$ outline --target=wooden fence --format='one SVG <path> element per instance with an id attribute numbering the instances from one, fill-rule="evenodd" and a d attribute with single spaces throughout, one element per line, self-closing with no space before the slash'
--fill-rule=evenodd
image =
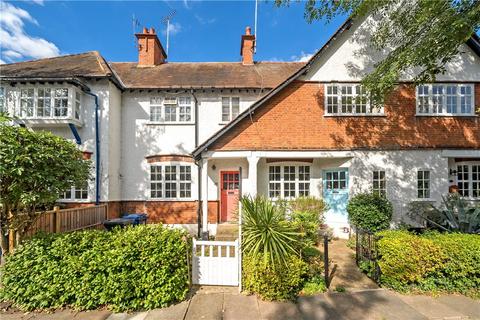
<path id="1" fill-rule="evenodd" d="M 60 233 L 88 229 L 103 228 L 103 223 L 107 218 L 107 204 L 101 204 L 103 205 L 75 208 L 61 210 L 57 207 L 40 215 L 32 226 L 27 232 L 25 236 L 29 237 L 40 231 L 48 233 Z"/>

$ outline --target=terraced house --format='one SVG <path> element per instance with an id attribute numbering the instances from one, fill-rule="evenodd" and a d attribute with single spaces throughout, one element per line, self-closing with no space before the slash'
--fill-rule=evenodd
<path id="1" fill-rule="evenodd" d="M 359 81 L 383 55 L 368 48 L 366 37 L 371 29 L 368 19 L 361 21 L 347 20 L 323 47 L 306 63 L 254 61 L 255 36 L 247 29 L 240 42 L 241 61 L 228 63 L 170 63 L 154 29 L 145 29 L 138 35 L 138 62 L 107 62 L 97 51 L 0 66 L 0 108 L 35 130 L 48 130 L 75 141 L 84 154 L 94 162 L 94 179 L 67 191 L 59 201 L 68 206 L 81 206 L 100 202 L 109 204 L 109 216 L 117 216 L 124 212 L 147 212 L 150 221 L 184 226 L 193 231 L 215 233 L 219 224 L 234 221 L 240 194 L 261 194 L 273 199 L 311 195 L 324 198 L 329 205 L 326 221 L 340 237 L 350 231 L 345 210 L 349 197 L 358 192 L 373 189 L 386 195 L 394 204 L 396 223 L 404 221 L 410 203 L 418 201 L 437 202 L 453 188 L 472 201 L 480 200 L 480 41 L 475 35 L 464 44 L 457 58 L 446 66 L 447 72 L 438 76 L 436 83 L 415 86 L 411 80 L 416 71 L 403 75 L 402 80 L 380 107 L 372 105 Z"/>

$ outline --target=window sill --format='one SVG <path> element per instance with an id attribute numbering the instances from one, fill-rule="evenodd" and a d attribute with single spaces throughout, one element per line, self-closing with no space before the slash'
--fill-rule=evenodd
<path id="1" fill-rule="evenodd" d="M 73 123 L 74 125 L 78 127 L 82 127 L 83 126 L 83 122 L 77 119 L 71 118 L 20 118 L 19 120 L 25 124 L 25 125 L 32 126 L 39 126 L 37 127 L 46 126 L 50 127 L 57 126 L 68 125 L 69 123 Z"/>
<path id="2" fill-rule="evenodd" d="M 385 117 L 388 115 L 384 114 L 324 114 L 324 117 Z"/>
<path id="3" fill-rule="evenodd" d="M 144 124 L 151 126 L 162 125 L 181 125 L 179 126 L 188 125 L 194 125 L 195 123 L 194 121 L 182 122 L 158 122 L 148 121 Z"/>
<path id="4" fill-rule="evenodd" d="M 416 198 L 411 201 L 413 202 L 436 202 L 438 201 L 432 198 Z"/>
<path id="5" fill-rule="evenodd" d="M 196 201 L 196 199 L 190 198 L 150 198 L 145 201 L 152 202 L 189 202 Z M 137 201 L 136 199 L 135 201 Z"/>
<path id="6" fill-rule="evenodd" d="M 479 115 L 473 114 L 418 114 L 418 113 L 414 115 L 417 117 L 450 117 L 454 118 L 457 117 L 466 118 L 474 118 L 479 117 Z"/>
<path id="7" fill-rule="evenodd" d="M 58 198 L 57 203 L 91 203 L 95 201 L 88 199 L 87 199 L 59 199 Z"/>

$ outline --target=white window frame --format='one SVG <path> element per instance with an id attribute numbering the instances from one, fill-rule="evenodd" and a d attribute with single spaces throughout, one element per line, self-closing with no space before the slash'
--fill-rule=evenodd
<path id="1" fill-rule="evenodd" d="M 88 181 L 86 183 L 86 188 L 79 187 L 73 186 L 60 195 L 59 202 L 89 202 L 90 200 L 90 189 Z M 68 192 L 70 193 L 70 197 L 66 197 L 67 193 Z M 77 193 L 80 193 L 80 197 L 77 197 Z M 86 194 L 86 197 L 83 197 L 83 194 Z"/>
<path id="2" fill-rule="evenodd" d="M 79 102 L 78 108 L 80 109 L 78 113 L 79 117 L 74 119 L 80 121 L 81 98 L 81 92 L 70 86 L 38 86 L 34 87 L 30 86 L 19 87 L 14 110 L 14 114 L 18 116 L 21 119 L 31 119 L 54 120 L 65 120 L 75 118 L 75 110 L 77 107 L 77 102 Z M 38 116 L 38 102 L 39 96 L 38 92 L 41 88 L 42 90 L 49 89 L 50 91 L 50 115 L 46 116 Z M 55 96 L 55 90 L 67 90 L 67 96 L 65 97 L 67 100 L 67 112 L 65 116 L 55 116 L 55 101 L 61 98 Z M 33 114 L 29 116 L 22 114 L 22 90 L 31 90 L 33 89 Z M 76 100 L 78 96 L 80 100 Z"/>
<path id="3" fill-rule="evenodd" d="M 463 161 L 461 162 L 456 162 L 455 164 L 456 178 L 455 176 L 457 186 L 459 187 L 459 194 L 463 197 L 467 199 L 478 200 L 480 199 L 480 161 Z M 467 174 L 467 179 L 459 179 L 459 170 L 458 170 L 460 166 L 467 166 L 468 171 Z M 469 193 L 467 195 L 462 194 L 459 183 L 462 182 L 469 184 L 465 190 Z M 475 178 L 473 170 L 474 166 L 476 169 L 476 176 Z M 475 197 L 474 193 L 476 191 L 477 195 Z"/>
<path id="4" fill-rule="evenodd" d="M 475 86 L 470 83 L 431 83 L 427 84 L 423 84 L 415 86 L 416 116 L 453 116 L 457 117 L 466 116 L 475 116 Z M 462 102 L 464 98 L 469 96 L 460 94 L 463 87 L 471 89 L 469 98 L 470 104 L 470 112 L 462 113 Z M 456 97 L 456 112 L 449 112 L 448 108 L 451 104 L 449 103 L 452 97 Z M 424 112 L 420 108 L 420 101 L 426 99 L 427 102 L 428 112 Z M 436 105 L 434 102 L 435 98 L 442 101 L 440 108 L 437 108 L 436 112 L 432 112 Z M 442 87 L 442 94 L 433 94 L 433 87 Z M 455 94 L 447 93 L 450 87 L 455 87 Z M 426 88 L 429 90 L 427 94 L 419 92 L 420 88 Z"/>
<path id="5" fill-rule="evenodd" d="M 7 93 L 6 87 L 2 86 L 0 86 L 0 113 L 4 113 L 7 114 L 8 112 L 7 97 L 6 99 Z"/>
<path id="6" fill-rule="evenodd" d="M 149 97 L 149 124 L 194 124 L 193 101 L 193 97 L 186 95 L 182 95 L 180 96 L 167 96 L 163 97 L 153 96 Z M 169 120 L 167 120 L 167 107 L 175 113 L 169 113 Z M 170 120 L 171 114 L 175 114 L 175 120 Z"/>
<path id="7" fill-rule="evenodd" d="M 359 83 L 330 83 L 324 85 L 324 116 L 385 116 L 384 105 L 376 107 L 372 106 L 363 86 Z M 347 96 L 351 98 L 351 110 L 346 110 L 346 104 L 343 103 Z M 343 88 L 347 89 L 351 89 L 351 93 L 343 94 L 342 91 Z M 333 111 L 333 101 L 336 101 L 336 112 Z M 358 113 L 358 107 L 362 108 L 364 105 L 365 111 L 361 110 Z M 356 100 L 361 98 L 363 95 L 363 99 L 359 100 L 360 103 L 357 104 Z M 336 93 L 334 93 L 334 88 L 336 88 Z M 330 110 L 330 105 L 332 105 L 332 110 Z M 379 110 L 372 110 L 375 108 Z M 331 93 L 329 92 L 331 87 Z"/>
<path id="8" fill-rule="evenodd" d="M 372 192 L 378 192 L 381 196 L 386 196 L 387 184 L 386 171 L 384 170 L 373 170 L 372 173 Z M 383 173 L 383 178 L 382 176 Z M 382 185 L 383 182 L 383 187 Z"/>
<path id="9" fill-rule="evenodd" d="M 150 200 L 159 201 L 191 201 L 193 198 L 193 166 L 191 163 L 183 162 L 157 162 L 149 164 L 149 179 L 148 196 Z M 166 167 L 175 167 L 175 180 L 166 180 Z M 161 192 L 161 197 L 156 197 L 152 195 L 152 184 L 154 183 L 160 184 Z M 175 185 L 175 197 L 166 197 L 167 188 L 166 187 L 167 183 Z M 152 180 L 152 167 L 160 167 L 160 180 Z M 189 168 L 189 180 L 188 177 L 188 173 L 182 176 L 181 169 L 182 167 Z M 190 194 L 187 196 L 181 196 L 183 191 L 188 190 Z"/>
<path id="10" fill-rule="evenodd" d="M 422 200 L 427 200 L 431 199 L 431 191 L 432 193 L 431 187 L 432 175 L 431 170 L 425 169 L 418 169 L 416 175 L 416 198 Z M 425 172 L 428 172 L 428 178 L 425 178 Z M 419 185 L 421 181 L 422 184 L 421 189 Z M 420 172 L 422 172 L 422 176 L 420 178 Z M 420 196 L 420 192 L 422 192 L 422 196 Z M 426 187 L 425 183 L 428 183 Z"/>
<path id="11" fill-rule="evenodd" d="M 231 121 L 237 117 L 240 113 L 240 106 L 241 100 L 239 96 L 223 96 L 220 98 L 221 106 L 221 123 L 227 123 Z M 224 99 L 228 99 L 229 100 L 228 113 L 227 118 L 224 118 L 225 115 L 224 110 Z M 238 100 L 238 108 L 237 112 L 234 112 L 233 107 L 234 109 L 233 100 Z"/>
<path id="12" fill-rule="evenodd" d="M 272 163 L 268 165 L 267 175 L 268 187 L 267 194 L 269 198 L 273 200 L 284 199 L 293 199 L 302 196 L 307 196 L 311 195 L 311 185 L 312 167 L 311 163 L 301 163 L 303 164 L 295 163 Z M 294 180 L 285 180 L 285 168 L 294 167 Z M 294 196 L 285 196 L 286 188 L 286 184 L 290 184 L 290 183 L 294 185 Z M 300 179 L 300 167 L 308 167 L 309 172 L 304 174 L 308 174 L 308 179 Z M 280 167 L 280 180 L 272 180 L 272 177 L 278 175 L 277 171 L 272 175 L 271 169 L 269 169 L 275 167 Z M 307 194 L 301 194 L 300 190 L 300 186 L 308 184 L 308 188 L 304 188 L 307 192 Z M 279 191 L 279 196 L 272 196 L 271 193 L 275 191 Z M 272 189 L 272 185 L 276 185 L 276 189 Z M 277 190 L 277 189 L 279 184 L 281 189 Z"/>

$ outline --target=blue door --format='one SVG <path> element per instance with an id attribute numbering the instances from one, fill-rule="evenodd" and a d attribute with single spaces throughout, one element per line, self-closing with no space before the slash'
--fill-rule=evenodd
<path id="1" fill-rule="evenodd" d="M 328 204 L 329 208 L 326 214 L 326 223 L 348 223 L 348 218 L 346 208 L 348 201 L 348 168 L 336 168 L 323 171 L 323 195 L 324 201 Z"/>

